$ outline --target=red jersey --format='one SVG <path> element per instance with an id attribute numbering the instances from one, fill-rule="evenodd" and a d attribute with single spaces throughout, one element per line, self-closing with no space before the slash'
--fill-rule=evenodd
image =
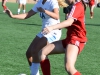
<path id="1" fill-rule="evenodd" d="M 84 7 L 82 3 L 80 2 L 76 2 L 78 3 L 74 4 L 68 17 L 71 18 L 75 19 L 74 20 L 73 24 L 71 26 L 67 27 L 67 35 L 66 39 L 72 40 L 70 39 L 72 39 L 82 42 L 86 42 L 87 40 L 86 35 L 85 22 L 84 24 L 85 14 Z"/>
<path id="2" fill-rule="evenodd" d="M 89 6 L 95 5 L 95 0 L 90 0 L 89 2 Z"/>

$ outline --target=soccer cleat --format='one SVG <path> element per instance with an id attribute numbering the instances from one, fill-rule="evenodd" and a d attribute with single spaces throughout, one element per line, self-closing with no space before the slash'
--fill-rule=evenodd
<path id="1" fill-rule="evenodd" d="M 93 19 L 93 16 L 91 16 L 90 19 Z"/>
<path id="2" fill-rule="evenodd" d="M 4 10 L 3 12 L 5 13 L 7 11 Z"/>

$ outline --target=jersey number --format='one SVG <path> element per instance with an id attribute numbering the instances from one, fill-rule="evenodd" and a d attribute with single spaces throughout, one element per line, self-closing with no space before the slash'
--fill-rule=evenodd
<path id="1" fill-rule="evenodd" d="M 40 17 L 43 19 L 45 19 L 44 13 L 40 12 Z"/>

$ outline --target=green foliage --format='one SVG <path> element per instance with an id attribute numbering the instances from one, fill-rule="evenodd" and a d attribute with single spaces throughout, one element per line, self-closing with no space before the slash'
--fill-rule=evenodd
<path id="1" fill-rule="evenodd" d="M 30 75 L 29 66 L 26 58 L 25 53 L 29 45 L 38 32 L 41 30 L 41 23 L 42 23 L 40 18 L 39 18 L 38 14 L 28 19 L 24 20 L 20 20 L 9 18 L 6 14 L 2 12 L 2 7 L 0 7 L 0 75 L 18 75 L 20 73 L 24 73 L 28 75 Z M 86 25 L 88 41 L 84 49 L 80 55 L 79 56 L 76 63 L 76 67 L 82 74 L 83 75 L 99 75 L 100 69 L 99 64 L 100 66 L 100 48 L 99 44 L 100 36 L 100 27 L 99 29 L 100 23 L 100 10 L 99 8 L 95 8 L 94 13 L 94 18 L 92 19 L 90 19 L 89 8 L 87 8 L 86 13 L 86 17 L 85 22 L 86 20 Z M 51 63 L 51 69 L 52 75 L 67 75 L 67 74 L 64 68 L 64 54 L 60 54 L 56 55 L 51 55 L 49 56 Z M 7 3 L 8 8 L 15 14 L 17 13 L 17 10 L 18 4 L 14 3 Z M 28 11 L 34 6 L 32 4 L 27 4 L 26 8 L 28 13 Z M 62 22 L 64 19 L 64 14 L 62 12 L 62 7 L 60 10 L 60 16 Z M 66 31 L 64 28 L 62 32 L 63 32 L 62 37 L 61 39 L 65 38 L 66 32 Z M 41 70 L 40 68 L 40 71 L 41 75 L 42 75 Z"/>

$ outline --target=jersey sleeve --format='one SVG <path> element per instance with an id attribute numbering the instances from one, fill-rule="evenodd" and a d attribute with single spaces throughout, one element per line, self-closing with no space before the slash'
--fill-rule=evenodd
<path id="1" fill-rule="evenodd" d="M 39 7 L 40 0 L 38 0 L 38 2 L 33 6 L 32 10 L 36 12 L 38 12 L 37 7 Z"/>
<path id="2" fill-rule="evenodd" d="M 52 2 L 51 3 L 51 7 L 52 9 L 57 8 L 59 8 L 58 1 L 56 0 L 51 0 Z"/>
<path id="3" fill-rule="evenodd" d="M 73 18 L 75 20 L 79 19 L 78 18 L 78 16 L 79 18 L 82 12 L 82 8 L 81 7 L 83 6 L 81 6 L 77 4 L 78 5 L 75 5 L 73 6 L 69 15 L 68 18 Z"/>

